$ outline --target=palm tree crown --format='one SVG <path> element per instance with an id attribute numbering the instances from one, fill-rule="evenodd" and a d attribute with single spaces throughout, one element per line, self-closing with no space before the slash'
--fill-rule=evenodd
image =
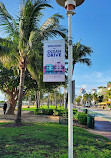
<path id="1" fill-rule="evenodd" d="M 91 59 L 87 58 L 87 55 L 91 56 L 92 51 L 93 52 L 90 47 L 88 47 L 84 45 L 80 44 L 80 40 L 78 43 L 73 46 L 73 70 L 76 63 L 80 63 L 87 64 L 89 67 L 91 64 Z"/>

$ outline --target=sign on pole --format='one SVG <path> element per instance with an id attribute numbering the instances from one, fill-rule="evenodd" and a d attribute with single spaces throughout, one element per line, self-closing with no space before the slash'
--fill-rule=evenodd
<path id="1" fill-rule="evenodd" d="M 65 41 L 63 40 L 56 40 L 52 41 L 45 41 L 44 44 L 44 48 L 43 65 L 43 82 L 64 82 L 65 80 Z"/>

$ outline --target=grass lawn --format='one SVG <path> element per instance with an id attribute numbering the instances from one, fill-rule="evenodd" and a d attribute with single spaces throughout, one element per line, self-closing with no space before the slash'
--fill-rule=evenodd
<path id="1" fill-rule="evenodd" d="M 67 158 L 68 156 L 68 145 L 67 147 L 68 141 L 68 136 L 67 126 L 54 123 L 39 123 L 32 125 L 28 126 L 16 127 L 2 127 L 3 123 L 1 124 L 0 125 L 0 158 Z M 87 132 L 87 131 L 79 127 L 74 127 L 74 158 L 110 158 L 111 156 L 111 141 L 101 136 L 97 136 Z"/>
<path id="2" fill-rule="evenodd" d="M 32 105 L 36 107 L 31 107 L 30 105 L 30 108 L 26 108 L 22 108 L 22 110 L 31 111 L 35 111 L 36 108 L 37 110 L 36 105 Z M 48 109 L 48 106 L 46 105 L 41 105 L 43 106 L 38 109 Z M 55 109 L 55 106 L 53 105 L 49 105 L 49 109 Z M 58 105 L 57 108 L 59 110 L 64 110 L 64 106 L 59 107 Z M 28 105 L 26 106 L 28 107 Z"/>

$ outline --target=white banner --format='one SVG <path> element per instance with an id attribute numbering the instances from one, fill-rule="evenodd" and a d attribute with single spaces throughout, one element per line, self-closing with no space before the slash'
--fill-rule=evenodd
<path id="1" fill-rule="evenodd" d="M 44 44 L 44 48 L 43 65 L 43 82 L 64 82 L 65 80 L 65 41 L 63 40 L 56 40 L 52 41 L 45 41 Z"/>

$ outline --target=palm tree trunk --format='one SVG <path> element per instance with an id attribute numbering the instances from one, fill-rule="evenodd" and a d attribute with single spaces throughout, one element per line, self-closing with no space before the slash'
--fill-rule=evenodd
<path id="1" fill-rule="evenodd" d="M 36 106 L 38 110 L 38 99 L 37 90 L 35 95 L 36 101 Z"/>
<path id="2" fill-rule="evenodd" d="M 44 91 L 42 89 L 42 95 L 41 104 L 41 108 L 43 104 L 43 97 Z"/>
<path id="3" fill-rule="evenodd" d="M 47 104 L 49 110 L 49 97 L 50 93 L 48 93 L 48 97 Z"/>
<path id="4" fill-rule="evenodd" d="M 22 106 L 23 92 L 24 87 L 25 73 L 25 69 L 23 66 L 22 69 L 20 71 L 20 79 L 19 90 L 18 103 L 18 108 L 16 122 L 15 120 L 16 125 L 19 125 L 21 122 L 21 112 Z"/>
<path id="5" fill-rule="evenodd" d="M 31 100 L 31 94 L 30 96 L 28 92 L 28 108 L 30 108 Z"/>
<path id="6" fill-rule="evenodd" d="M 59 107 L 61 107 L 61 91 L 60 94 L 60 103 Z"/>
<path id="7" fill-rule="evenodd" d="M 40 91 L 38 91 L 38 106 L 40 109 Z"/>
<path id="8" fill-rule="evenodd" d="M 55 92 L 55 109 L 57 109 L 57 91 L 56 88 L 54 94 Z"/>
<path id="9" fill-rule="evenodd" d="M 64 109 L 66 109 L 66 92 L 64 87 Z"/>

